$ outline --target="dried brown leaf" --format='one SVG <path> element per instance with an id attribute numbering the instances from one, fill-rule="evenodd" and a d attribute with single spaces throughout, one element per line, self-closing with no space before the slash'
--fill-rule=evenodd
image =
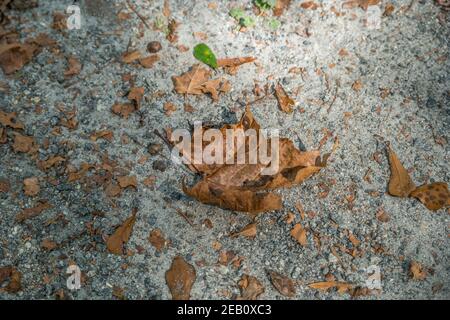
<path id="1" fill-rule="evenodd" d="M 123 255 L 123 245 L 127 243 L 130 237 L 136 220 L 136 214 L 138 210 L 134 209 L 131 216 L 126 219 L 115 231 L 106 241 L 107 248 L 109 252 L 118 255 Z"/>
<path id="2" fill-rule="evenodd" d="M 388 153 L 391 173 L 388 189 L 389 194 L 400 197 L 408 197 L 412 191 L 416 188 L 407 171 L 403 166 L 399 159 L 389 145 L 388 149 Z"/>
<path id="3" fill-rule="evenodd" d="M 241 295 L 236 299 L 239 300 L 257 300 L 260 295 L 264 293 L 265 289 L 263 285 L 261 283 L 256 277 L 245 274 L 244 274 L 238 284 L 240 288 L 241 292 Z"/>
<path id="4" fill-rule="evenodd" d="M 277 272 L 272 270 L 267 270 L 271 282 L 278 292 L 283 295 L 288 297 L 292 297 L 296 295 L 296 289 L 293 280 Z"/>
<path id="5" fill-rule="evenodd" d="M 4 126 L 5 127 L 9 127 L 15 129 L 24 129 L 24 125 L 21 122 L 17 121 L 16 116 L 17 116 L 16 112 L 7 113 L 0 111 L 0 124 Z"/>
<path id="6" fill-rule="evenodd" d="M 292 230 L 291 229 L 290 235 L 298 241 L 301 245 L 305 247 L 307 244 L 307 231 L 305 228 L 304 229 L 300 223 L 297 223 Z"/>
<path id="7" fill-rule="evenodd" d="M 256 236 L 257 232 L 257 223 L 251 223 L 249 224 L 239 231 L 231 234 L 230 236 L 233 237 L 243 236 L 251 238 L 253 238 Z"/>
<path id="8" fill-rule="evenodd" d="M 43 212 L 45 210 L 52 208 L 52 205 L 46 201 L 41 201 L 37 206 L 30 208 L 23 209 L 21 213 L 17 214 L 15 218 L 17 222 L 22 222 L 26 220 L 37 216 Z"/>
<path id="9" fill-rule="evenodd" d="M 419 263 L 415 261 L 411 261 L 410 266 L 410 270 L 409 268 L 410 275 L 413 280 L 424 280 L 427 276 L 427 272 L 423 266 Z"/>
<path id="10" fill-rule="evenodd" d="M 170 269 L 165 273 L 166 282 L 168 286 L 172 296 L 172 300 L 189 300 L 192 287 L 196 279 L 196 272 L 194 267 L 186 262 L 182 257 L 176 256 L 173 260 Z"/>
<path id="11" fill-rule="evenodd" d="M 293 112 L 293 108 L 295 104 L 294 100 L 290 98 L 284 89 L 281 85 L 282 84 L 277 83 L 275 87 L 275 95 L 279 103 L 281 110 L 287 113 L 291 113 Z"/>
<path id="12" fill-rule="evenodd" d="M 436 211 L 442 208 L 450 205 L 450 193 L 447 184 L 443 182 L 436 182 L 431 184 L 425 185 L 418 187 L 410 193 L 410 196 L 419 199 L 429 210 Z"/>
<path id="13" fill-rule="evenodd" d="M 37 177 L 30 177 L 32 178 L 28 178 L 24 179 L 23 183 L 24 185 L 24 191 L 25 195 L 30 196 L 35 196 L 39 193 L 40 189 L 39 181 Z"/>

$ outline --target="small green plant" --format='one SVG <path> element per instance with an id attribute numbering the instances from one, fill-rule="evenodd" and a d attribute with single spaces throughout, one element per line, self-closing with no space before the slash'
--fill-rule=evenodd
<path id="1" fill-rule="evenodd" d="M 169 29 L 167 25 L 167 21 L 162 17 L 157 17 L 154 22 L 154 27 L 156 30 L 160 30 L 162 32 L 166 35 L 170 34 L 169 33 Z"/>
<path id="2" fill-rule="evenodd" d="M 259 9 L 263 11 L 268 10 L 269 10 L 275 7 L 276 3 L 276 0 L 255 0 L 254 3 Z"/>
<path id="3" fill-rule="evenodd" d="M 281 25 L 281 22 L 278 20 L 274 18 L 272 18 L 268 20 L 267 24 L 270 29 L 274 31 L 278 29 Z"/>
<path id="4" fill-rule="evenodd" d="M 193 54 L 196 59 L 208 65 L 213 68 L 217 68 L 217 66 L 218 66 L 216 57 L 213 52 L 206 44 L 202 43 L 198 44 L 194 48 Z"/>
<path id="5" fill-rule="evenodd" d="M 234 8 L 230 10 L 229 15 L 235 19 L 239 24 L 240 27 L 253 27 L 255 24 L 255 20 L 253 17 L 249 16 L 246 15 L 244 11 L 240 8 Z"/>

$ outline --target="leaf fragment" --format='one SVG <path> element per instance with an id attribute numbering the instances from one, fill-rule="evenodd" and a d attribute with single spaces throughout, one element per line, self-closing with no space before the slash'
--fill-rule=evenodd
<path id="1" fill-rule="evenodd" d="M 176 256 L 173 260 L 170 269 L 165 273 L 166 282 L 168 286 L 172 296 L 172 300 L 189 300 L 192 287 L 196 279 L 196 272 L 194 267 L 188 263 L 180 256 Z"/>
<path id="2" fill-rule="evenodd" d="M 245 236 L 243 237 L 253 238 L 256 236 L 257 232 L 257 223 L 251 223 L 247 225 L 244 228 L 237 232 L 231 234 L 230 236 L 232 237 Z"/>
<path id="3" fill-rule="evenodd" d="M 306 247 L 307 243 L 307 231 L 305 228 L 304 229 L 300 223 L 296 223 L 290 233 L 292 237 L 298 241 L 303 247 Z"/>
<path id="4" fill-rule="evenodd" d="M 121 226 L 119 226 L 111 236 L 109 236 L 106 242 L 107 248 L 110 253 L 118 255 L 123 255 L 123 245 L 126 244 L 131 236 L 134 224 L 135 224 L 137 211 L 138 210 L 134 209 L 130 217 L 129 217 L 123 222 Z"/>
<path id="5" fill-rule="evenodd" d="M 265 292 L 265 288 L 262 284 L 256 277 L 245 274 L 244 274 L 241 279 L 238 283 L 238 287 L 239 286 L 241 291 L 241 295 L 236 299 L 238 300 L 257 300 L 259 296 Z"/>
<path id="6" fill-rule="evenodd" d="M 388 152 L 391 174 L 388 189 L 389 194 L 400 197 L 408 197 L 411 192 L 416 188 L 407 171 L 402 164 L 393 150 L 388 145 Z"/>
<path id="7" fill-rule="evenodd" d="M 410 196 L 416 198 L 422 202 L 429 210 L 436 211 L 442 208 L 450 205 L 450 193 L 448 189 L 448 185 L 443 182 L 435 182 L 435 183 L 424 185 L 418 187 L 410 193 Z"/>
<path id="8" fill-rule="evenodd" d="M 275 86 L 275 95 L 279 103 L 280 109 L 285 112 L 287 113 L 291 113 L 293 112 L 293 108 L 295 104 L 294 100 L 290 98 L 279 82 Z"/>
<path id="9" fill-rule="evenodd" d="M 296 289 L 293 280 L 277 272 L 272 270 L 268 270 L 267 272 L 269 276 L 270 281 L 280 294 L 281 294 L 288 297 L 292 297 L 296 295 Z"/>

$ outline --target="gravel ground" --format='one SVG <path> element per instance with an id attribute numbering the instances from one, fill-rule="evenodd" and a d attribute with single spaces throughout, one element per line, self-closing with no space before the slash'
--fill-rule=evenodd
<path id="1" fill-rule="evenodd" d="M 449 58 L 449 17 L 432 1 L 390 1 L 396 10 L 381 18 L 381 28 L 371 28 L 363 23 L 367 13 L 362 8 L 342 9 L 343 15 L 334 13 L 326 6 L 314 10 L 302 8 L 295 0 L 279 19 L 281 26 L 275 31 L 266 26 L 268 18 L 258 16 L 255 27 L 240 33 L 228 10 L 239 5 L 253 16 L 251 1 L 208 1 L 170 0 L 171 17 L 180 23 L 176 43 L 167 41 L 164 33 L 145 26 L 139 17 L 127 8 L 126 1 L 95 1 L 81 5 L 83 23 L 80 30 L 57 31 L 51 28 L 54 11 L 64 11 L 70 1 L 54 0 L 24 11 L 8 11 L 12 19 L 9 28 L 17 29 L 22 39 L 45 33 L 57 41 L 58 49 L 44 49 L 19 71 L 11 75 L 0 74 L 0 83 L 9 90 L 0 90 L 0 109 L 5 112 L 17 111 L 17 118 L 26 125 L 23 133 L 34 137 L 39 148 L 35 157 L 13 151 L 13 130 L 8 130 L 8 142 L 0 145 L 0 179 L 9 181 L 10 191 L 0 193 L 0 266 L 13 265 L 22 275 L 22 290 L 13 294 L 0 292 L 0 299 L 110 299 L 122 295 L 128 299 L 171 299 L 164 275 L 175 256 L 180 255 L 196 268 L 197 278 L 191 292 L 191 299 L 232 299 L 239 295 L 238 281 L 244 273 L 257 277 L 265 287 L 262 299 L 286 299 L 273 286 L 267 276 L 268 268 L 296 280 L 297 292 L 293 299 L 449 299 L 449 210 L 429 211 L 417 200 L 394 198 L 386 193 L 390 171 L 382 139 L 389 141 L 417 184 L 436 181 L 450 182 L 448 132 L 450 123 Z M 228 236 L 252 221 L 248 215 L 202 204 L 181 192 L 182 177 L 192 178 L 186 169 L 171 162 L 169 149 L 165 147 L 156 155 L 149 154 L 148 144 L 163 142 L 153 132 L 187 127 L 196 120 L 218 124 L 234 122 L 244 111 L 243 102 L 253 99 L 255 81 L 262 85 L 279 81 L 297 102 L 294 112 L 288 115 L 279 109 L 276 99 L 271 96 L 252 104 L 252 112 L 263 127 L 280 129 L 282 135 L 313 150 L 325 141 L 322 150 L 330 151 L 335 137 L 339 138 L 339 146 L 325 169 L 299 186 L 278 191 L 283 197 L 283 210 L 258 215 L 258 234 L 252 239 Z M 184 97 L 174 92 L 171 77 L 185 72 L 196 62 L 191 49 L 199 42 L 206 42 L 219 57 L 255 56 L 258 62 L 242 65 L 235 76 L 227 75 L 233 89 L 214 103 L 209 96 L 188 96 L 187 101 L 195 108 L 191 114 L 183 110 Z M 137 190 L 128 187 L 120 196 L 111 198 L 93 182 L 106 172 L 69 182 L 67 173 L 84 163 L 104 163 L 106 153 L 123 174 L 138 176 Z M 382 288 L 357 298 L 331 290 L 324 292 L 309 288 L 307 284 L 331 278 L 365 288 L 366 270 L 371 264 L 380 268 Z M 129 255 L 121 256 L 108 253 L 104 240 L 134 209 L 139 208 L 132 236 L 126 246 Z M 134 85 L 146 88 L 141 110 L 124 119 L 110 112 L 115 101 L 124 101 L 131 85 L 125 78 L 128 73 L 134 75 Z M 161 42 L 160 59 L 150 70 L 122 63 L 119 57 L 129 49 L 144 51 L 151 40 Z M 284 220 L 288 212 L 295 212 L 295 222 L 300 222 L 296 203 L 301 203 L 308 215 L 300 223 L 309 230 L 307 247 L 303 247 L 290 236 L 291 225 Z M 151 27 L 157 19 L 163 21 L 163 1 L 131 1 Z M 53 206 L 35 217 L 20 223 L 14 217 L 24 209 L 33 207 L 44 198 Z M 68 290 L 66 268 L 75 262 L 83 273 L 81 290 Z M 170 244 L 159 252 L 148 242 L 149 233 L 156 228 L 160 229 Z M 64 76 L 69 56 L 76 56 L 83 65 L 80 74 L 69 79 Z M 35 196 L 24 195 L 23 180 L 30 177 L 39 178 L 40 192 Z M 412 280 L 408 269 L 413 260 L 425 267 L 428 276 L 422 280 Z M 65 161 L 46 170 L 38 169 L 36 162 L 56 155 L 64 157 Z M 218 264 L 221 252 L 232 252 L 243 259 L 241 263 Z M 360 255 L 346 254 L 341 248 L 354 248 L 347 236 L 350 231 L 359 241 Z M 63 126 L 66 114 L 59 109 L 76 110 L 77 127 Z M 112 130 L 114 139 L 92 141 L 89 136 L 99 130 Z M 162 107 L 165 102 L 172 102 L 178 109 L 168 117 Z M 382 223 L 375 215 L 382 209 L 391 219 Z M 41 245 L 46 238 L 57 244 L 50 250 Z M 144 178 L 155 176 L 154 186 L 145 186 Z M 118 12 L 129 13 L 128 19 L 118 19 Z M 320 248 L 316 247 L 313 234 L 321 239 Z M 378 6 L 383 12 L 388 2 L 382 1 Z M 180 214 L 186 212 L 192 227 Z M 190 49 L 184 52 L 177 45 L 185 45 Z M 293 66 L 304 73 L 292 73 Z"/>

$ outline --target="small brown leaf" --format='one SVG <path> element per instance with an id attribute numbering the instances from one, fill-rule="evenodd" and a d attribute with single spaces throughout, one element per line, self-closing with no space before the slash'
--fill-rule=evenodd
<path id="1" fill-rule="evenodd" d="M 304 229 L 300 223 L 297 223 L 291 231 L 290 233 L 292 237 L 296 239 L 301 245 L 305 247 L 307 244 L 307 233 L 306 229 Z"/>
<path id="2" fill-rule="evenodd" d="M 37 177 L 30 177 L 32 178 L 27 178 L 23 181 L 24 185 L 24 191 L 25 195 L 30 196 L 35 196 L 39 193 L 40 189 L 39 181 Z"/>
<path id="3" fill-rule="evenodd" d="M 423 266 L 417 262 L 415 261 L 411 261 L 410 266 L 409 273 L 410 271 L 410 277 L 414 280 L 423 280 L 427 277 L 427 273 Z"/>
<path id="4" fill-rule="evenodd" d="M 4 287 L 0 288 L 0 293 L 3 292 L 12 293 L 16 293 L 22 289 L 21 282 L 22 275 L 21 274 L 17 269 L 11 266 L 8 266 L 4 267 L 0 267 L 0 287 L 5 281 L 9 280 L 8 284 Z"/>
<path id="5" fill-rule="evenodd" d="M 29 136 L 25 136 L 20 134 L 16 132 L 14 132 L 14 142 L 12 147 L 13 147 L 14 152 L 30 153 L 34 151 L 35 147 L 35 141 L 33 137 Z"/>
<path id="6" fill-rule="evenodd" d="M 416 188 L 407 171 L 403 166 L 397 156 L 392 149 L 388 145 L 388 151 L 391 174 L 388 189 L 389 194 L 400 197 L 408 197 L 412 191 Z"/>
<path id="7" fill-rule="evenodd" d="M 437 182 L 430 184 L 421 186 L 411 192 L 409 196 L 419 199 L 429 210 L 436 211 L 442 208 L 450 205 L 450 193 L 447 184 L 442 182 Z"/>
<path id="8" fill-rule="evenodd" d="M 117 179 L 118 182 L 120 187 L 124 189 L 128 187 L 132 187 L 135 189 L 137 189 L 137 177 L 135 176 L 121 176 L 117 177 Z"/>
<path id="9" fill-rule="evenodd" d="M 108 238 L 106 242 L 107 248 L 109 252 L 118 255 L 123 255 L 123 245 L 127 243 L 131 235 L 135 221 L 136 221 L 136 214 L 138 210 L 134 209 L 131 216 L 126 219 L 121 226 L 118 227 L 112 235 Z"/>
<path id="10" fill-rule="evenodd" d="M 9 127 L 15 129 L 24 129 L 24 125 L 21 122 L 17 121 L 16 116 L 17 115 L 15 112 L 7 113 L 0 111 L 0 124 L 6 127 Z"/>
<path id="11" fill-rule="evenodd" d="M 296 289 L 293 280 L 279 273 L 272 270 L 267 270 L 271 282 L 278 292 L 283 295 L 288 297 L 292 297 L 296 295 Z"/>
<path id="12" fill-rule="evenodd" d="M 264 293 L 265 289 L 263 285 L 261 283 L 256 277 L 245 274 L 244 274 L 238 284 L 240 288 L 241 292 L 241 295 L 236 299 L 239 300 L 257 300 L 260 295 Z"/>
<path id="13" fill-rule="evenodd" d="M 46 250 L 49 251 L 53 250 L 58 247 L 58 244 L 54 241 L 50 239 L 44 239 L 41 243 L 41 247 Z"/>
<path id="14" fill-rule="evenodd" d="M 203 68 L 196 64 L 187 72 L 179 76 L 172 77 L 172 79 L 176 92 L 180 94 L 189 94 L 198 95 L 207 93 L 211 94 L 212 98 L 217 102 L 219 92 L 225 92 L 229 91 L 229 84 L 226 84 L 226 81 L 222 79 L 216 79 L 210 80 L 211 72 L 207 69 Z"/>
<path id="15" fill-rule="evenodd" d="M 124 53 L 122 56 L 122 61 L 127 64 L 129 64 L 141 58 L 141 55 L 139 51 L 138 50 L 134 50 L 136 51 L 128 52 Z"/>
<path id="16" fill-rule="evenodd" d="M 291 113 L 293 112 L 293 108 L 295 104 L 294 100 L 290 98 L 284 89 L 281 85 L 282 84 L 277 83 L 275 87 L 275 95 L 279 103 L 281 110 L 287 113 Z"/>
<path id="17" fill-rule="evenodd" d="M 361 81 L 360 80 L 356 80 L 352 85 L 352 89 L 355 91 L 359 91 L 361 90 L 363 86 Z"/>
<path id="18" fill-rule="evenodd" d="M 170 269 L 165 273 L 166 282 L 168 286 L 172 296 L 172 300 L 189 300 L 192 287 L 196 279 L 196 272 L 194 267 L 186 262 L 182 257 L 176 256 L 173 260 Z"/>
<path id="19" fill-rule="evenodd" d="M 232 237 L 244 236 L 246 237 L 253 238 L 256 236 L 257 232 L 257 224 L 255 223 L 250 223 L 241 230 L 230 235 Z"/>
<path id="20" fill-rule="evenodd" d="M 39 215 L 42 211 L 52 208 L 52 205 L 45 201 L 41 202 L 36 206 L 31 208 L 24 209 L 21 213 L 20 213 L 16 215 L 16 220 L 17 222 L 21 222 Z"/>
<path id="21" fill-rule="evenodd" d="M 79 74 L 82 68 L 82 66 L 80 62 L 76 57 L 72 56 L 68 58 L 68 69 L 64 72 L 64 76 L 67 77 L 71 77 Z"/>
<path id="22" fill-rule="evenodd" d="M 142 87 L 132 87 L 128 95 L 128 99 L 135 102 L 136 109 L 139 110 L 141 106 L 141 102 L 144 94 L 144 88 Z"/>
<path id="23" fill-rule="evenodd" d="M 0 192 L 6 193 L 9 192 L 10 188 L 10 186 L 9 181 L 8 181 L 5 179 L 0 178 Z"/>
<path id="24" fill-rule="evenodd" d="M 277 0 L 275 5 L 273 9 L 273 15 L 276 16 L 281 16 L 285 10 L 287 10 L 290 4 L 291 0 Z"/>
<path id="25" fill-rule="evenodd" d="M 132 113 L 137 110 L 136 109 L 134 105 L 130 103 L 123 104 L 119 103 L 115 103 L 112 107 L 111 110 L 113 113 L 119 115 L 124 118 L 127 119 L 131 113 Z"/>
<path id="26" fill-rule="evenodd" d="M 390 221 L 390 217 L 388 213 L 387 214 L 383 208 L 379 208 L 376 213 L 376 217 L 380 222 L 384 222 L 385 223 Z"/>
<path id="27" fill-rule="evenodd" d="M 159 61 L 159 56 L 155 54 L 153 55 L 152 55 L 139 59 L 139 63 L 145 68 L 152 68 L 154 64 L 158 61 Z"/>
<path id="28" fill-rule="evenodd" d="M 108 130 L 100 130 L 102 131 L 98 131 L 91 134 L 90 139 L 95 142 L 96 141 L 99 139 L 104 139 L 110 142 L 112 142 L 114 135 L 112 131 Z"/>
<path id="29" fill-rule="evenodd" d="M 162 250 L 166 245 L 166 240 L 161 230 L 156 228 L 150 232 L 149 238 L 149 242 L 154 246 L 157 251 L 162 251 Z"/>
<path id="30" fill-rule="evenodd" d="M 174 112 L 176 111 L 176 107 L 173 103 L 169 102 L 165 102 L 163 106 L 163 108 L 165 112 L 166 115 L 169 116 Z"/>
<path id="31" fill-rule="evenodd" d="M 38 47 L 34 45 L 27 44 L 13 43 L 9 44 L 5 43 L 0 45 L 0 66 L 5 74 L 11 74 L 21 69 L 25 65 L 31 61 Z"/>
<path id="32" fill-rule="evenodd" d="M 312 283 L 308 285 L 311 288 L 319 290 L 326 291 L 332 288 L 337 288 L 339 293 L 344 293 L 351 289 L 352 285 L 347 283 L 335 281 L 323 281 L 325 282 L 320 282 Z"/>

